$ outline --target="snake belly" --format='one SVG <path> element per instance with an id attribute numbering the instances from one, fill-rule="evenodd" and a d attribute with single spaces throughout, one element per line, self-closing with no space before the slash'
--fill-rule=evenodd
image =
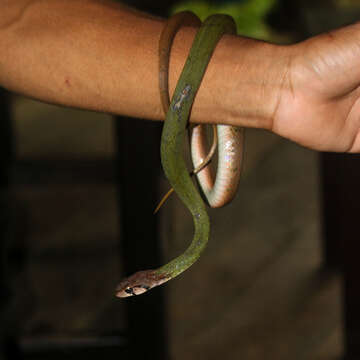
<path id="1" fill-rule="evenodd" d="M 121 281 L 117 288 L 116 293 L 117 297 L 127 297 L 141 294 L 177 276 L 187 269 L 198 259 L 208 242 L 210 230 L 210 224 L 204 201 L 192 181 L 187 169 L 183 155 L 183 150 L 187 124 L 193 102 L 210 59 L 217 43 L 224 33 L 235 33 L 235 24 L 231 16 L 215 14 L 205 20 L 197 33 L 177 85 L 167 114 L 162 133 L 160 153 L 162 165 L 166 176 L 179 197 L 191 213 L 194 224 L 194 234 L 191 244 L 181 255 L 157 269 L 140 271 Z"/>
<path id="2" fill-rule="evenodd" d="M 218 158 L 215 181 L 211 166 L 205 166 L 196 174 L 198 182 L 204 197 L 210 207 L 215 208 L 222 207 L 231 201 L 236 194 L 241 174 L 244 144 L 244 130 L 243 128 L 219 124 L 216 128 L 218 143 Z M 197 125 L 192 129 L 191 138 L 191 155 L 194 168 L 199 168 L 205 162 L 208 157 L 206 146 L 206 137 L 204 125 Z"/>

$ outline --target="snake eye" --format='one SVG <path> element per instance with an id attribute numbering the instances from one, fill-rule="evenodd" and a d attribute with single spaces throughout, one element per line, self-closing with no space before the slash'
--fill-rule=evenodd
<path id="1" fill-rule="evenodd" d="M 134 295 L 133 288 L 129 287 L 125 289 L 125 292 L 130 295 Z"/>

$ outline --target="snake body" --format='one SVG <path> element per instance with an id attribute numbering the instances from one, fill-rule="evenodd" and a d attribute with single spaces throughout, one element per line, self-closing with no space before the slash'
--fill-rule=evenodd
<path id="1" fill-rule="evenodd" d="M 216 45 L 224 33 L 235 33 L 235 23 L 230 16 L 217 14 L 207 18 L 201 26 L 195 38 L 188 57 L 178 82 L 168 111 L 163 129 L 161 143 L 161 161 L 166 176 L 179 197 L 192 214 L 194 225 L 194 237 L 188 248 L 179 256 L 157 269 L 140 271 L 125 279 L 118 284 L 116 296 L 125 297 L 142 294 L 152 288 L 172 279 L 187 269 L 197 260 L 207 244 L 210 230 L 210 224 L 204 201 L 192 181 L 187 169 L 183 155 L 183 150 L 188 120 L 192 105 L 209 61 Z M 236 139 L 228 149 L 229 160 L 224 166 L 228 168 L 232 157 L 234 161 L 234 149 L 239 143 Z M 237 165 L 229 171 L 240 173 Z M 163 91 L 162 97 L 166 98 L 168 92 L 166 84 L 166 90 Z M 233 135 L 242 135 L 241 131 L 232 131 Z M 204 196 L 212 191 L 203 189 Z M 201 139 L 197 146 L 203 150 Z M 189 24 L 193 25 L 197 20 L 193 18 Z M 237 159 L 241 161 L 241 155 L 236 155 Z M 223 161 L 219 154 L 219 163 Z M 203 155 L 201 151 L 197 154 Z M 184 17 L 189 19 L 189 15 Z M 199 174 L 206 169 L 205 167 Z"/>

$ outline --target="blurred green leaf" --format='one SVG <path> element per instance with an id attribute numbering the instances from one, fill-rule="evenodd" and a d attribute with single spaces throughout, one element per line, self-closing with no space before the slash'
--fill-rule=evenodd
<path id="1" fill-rule="evenodd" d="M 228 2 L 223 5 L 214 3 L 210 1 L 199 0 L 197 1 L 183 1 L 174 6 L 171 13 L 174 13 L 185 10 L 189 10 L 195 13 L 202 21 L 210 15 L 218 13 L 227 14 L 233 17 L 237 25 L 237 30 L 239 34 L 255 38 L 267 40 L 272 37 L 271 29 L 265 24 L 265 17 L 276 4 L 278 0 L 245 0 Z"/>

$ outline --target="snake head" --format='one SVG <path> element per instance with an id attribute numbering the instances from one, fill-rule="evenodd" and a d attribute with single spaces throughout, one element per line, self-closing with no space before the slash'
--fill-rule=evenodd
<path id="1" fill-rule="evenodd" d="M 116 296 L 122 298 L 131 296 L 140 295 L 146 292 L 152 288 L 170 280 L 170 277 L 163 274 L 158 274 L 153 270 L 147 270 L 143 271 L 140 271 L 126 278 L 119 283 L 116 289 Z"/>

